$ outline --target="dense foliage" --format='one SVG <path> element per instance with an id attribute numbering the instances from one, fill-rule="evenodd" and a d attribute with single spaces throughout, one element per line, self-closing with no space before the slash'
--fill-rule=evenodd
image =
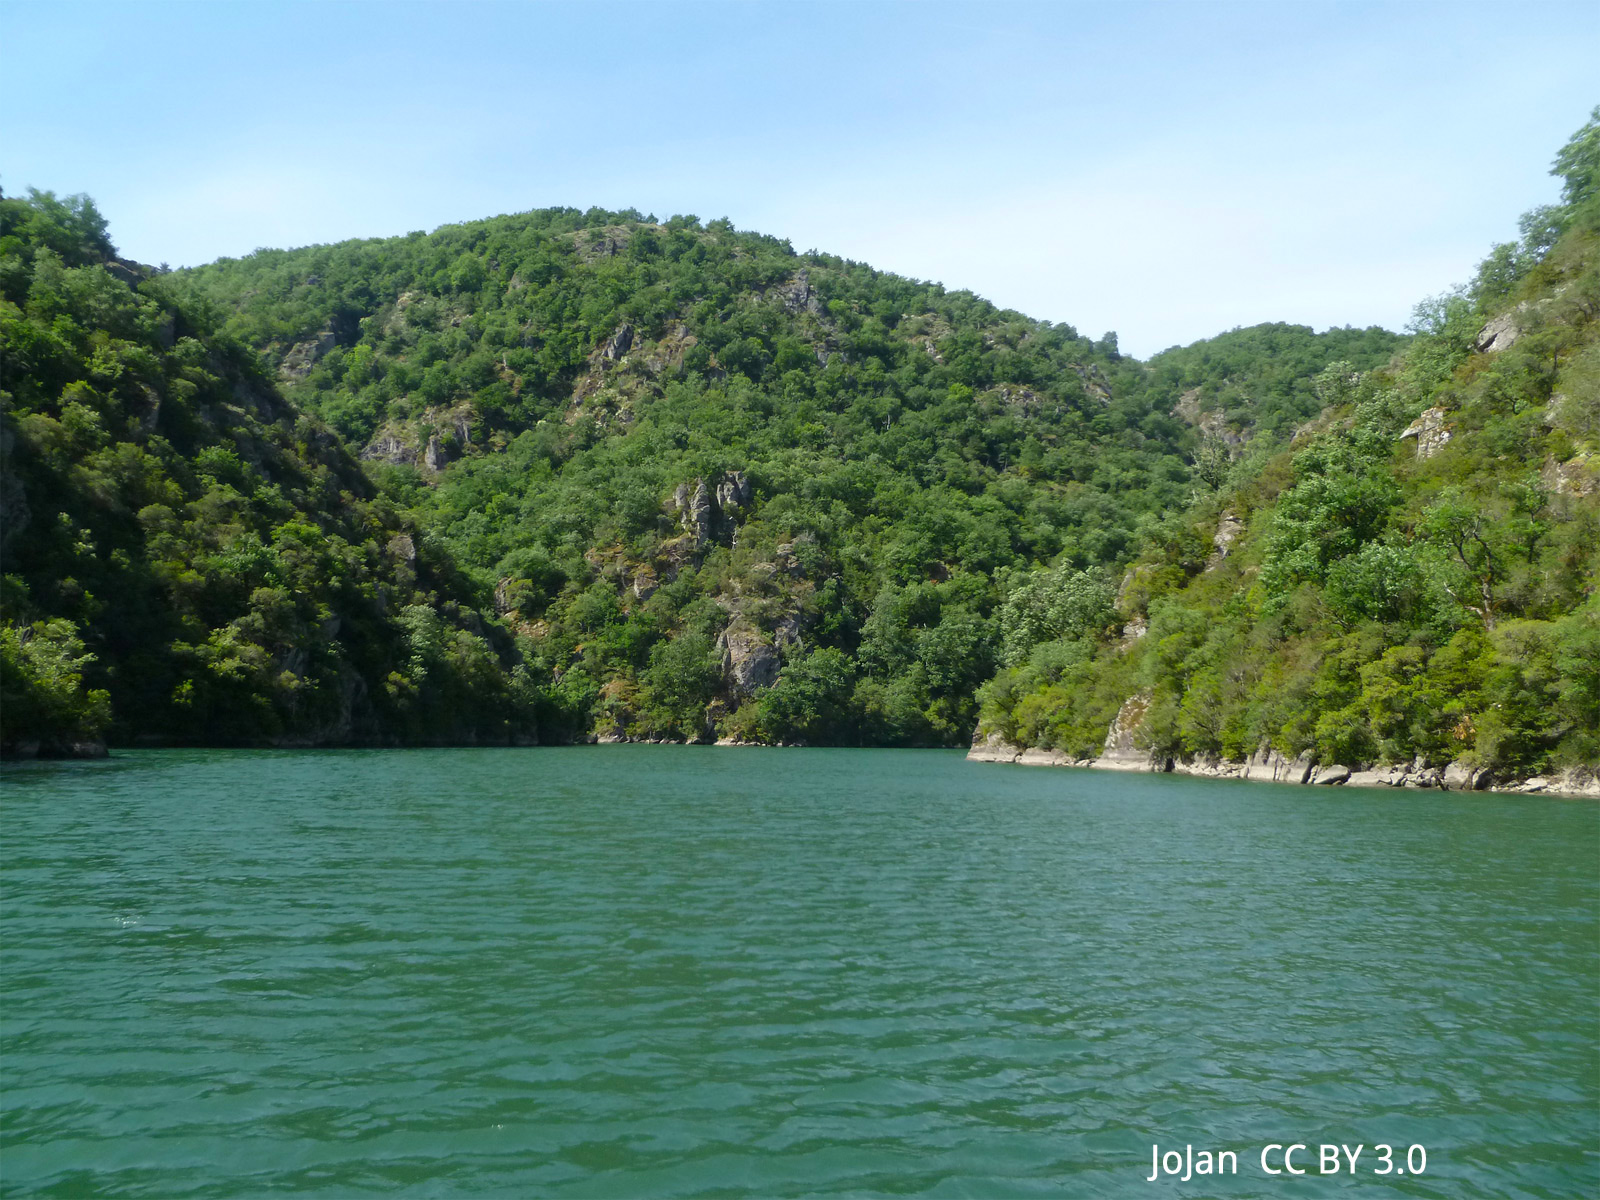
<path id="1" fill-rule="evenodd" d="M 1194 502 L 1147 539 L 1103 620 L 1008 645 L 1008 664 L 983 691 L 984 726 L 1014 741 L 1093 756 L 1126 697 L 1149 700 L 1139 737 L 1155 756 L 1243 758 L 1264 745 L 1334 763 L 1462 761 L 1505 777 L 1600 761 L 1600 233 L 1600 110 L 1556 161 L 1565 203 L 1524 217 L 1521 241 L 1495 248 L 1470 286 L 1418 307 L 1416 343 L 1393 366 L 1363 371 L 1347 363 L 1298 372 L 1287 393 L 1307 386 L 1328 406 L 1321 418 L 1281 450 L 1268 444 L 1215 472 Z M 1042 577 L 1033 585 L 1061 592 L 1072 580 Z"/>
<path id="2" fill-rule="evenodd" d="M 1129 696 L 1142 696 L 1140 738 L 1154 755 L 1243 757 L 1264 744 L 1334 762 L 1468 759 L 1507 773 L 1600 758 L 1600 497 L 1594 457 L 1600 432 L 1600 243 L 1593 123 L 1562 153 L 1563 203 L 1526 216 L 1519 241 L 1494 249 L 1470 287 L 1419 307 L 1415 335 L 1274 325 L 1239 330 L 1138 363 L 1097 340 L 954 293 L 697 218 L 551 209 L 383 240 L 268 252 L 171 275 L 117 261 L 93 205 L 43 194 L 0 201 L 5 620 L 0 650 L 6 744 L 65 747 L 108 731 L 114 739 L 313 743 L 611 737 L 955 745 L 981 731 L 1090 756 Z"/>
<path id="3" fill-rule="evenodd" d="M 999 610 L 1010 574 L 1057 559 L 1075 569 L 1108 570 L 1127 557 L 1159 514 L 1185 502 L 1203 433 L 1171 410 L 1189 381 L 1235 399 L 1266 360 L 1256 343 L 1281 340 L 1311 374 L 1336 357 L 1386 362 L 1399 339 L 1382 331 L 1247 330 L 1216 340 L 1217 355 L 1175 350 L 1152 369 L 1117 354 L 1114 335 L 1095 341 L 955 293 L 686 216 L 659 223 L 634 213 L 548 210 L 395 239 L 258 254 L 194 271 L 190 284 L 278 366 L 290 398 L 360 443 L 390 495 L 412 507 L 497 601 L 578 732 L 626 736 L 957 745 L 972 736 L 976 687 L 992 673 L 1003 638 Z M 1229 416 L 1228 438 L 1306 415 L 1294 381 L 1262 378 L 1260 408 Z"/>
<path id="4" fill-rule="evenodd" d="M 475 614 L 448 558 L 382 497 L 329 429 L 285 403 L 251 351 L 222 336 L 163 279 L 114 257 L 101 216 L 85 198 L 0 199 L 0 357 L 4 627 L 0 629 L 0 689 L 6 749 L 62 750 L 103 736 L 245 743 L 504 738 L 531 733 L 537 694 L 517 682 L 510 636 Z"/>

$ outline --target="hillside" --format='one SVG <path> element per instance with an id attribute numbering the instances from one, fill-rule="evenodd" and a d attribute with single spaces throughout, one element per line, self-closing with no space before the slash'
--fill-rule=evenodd
<path id="1" fill-rule="evenodd" d="M 43 195 L 0 201 L 0 318 L 4 340 L 4 747 L 10 751 L 87 743 L 356 744 L 615 739 L 962 746 L 975 736 L 997 757 L 1113 758 L 1125 765 L 1262 761 L 1437 771 L 1452 762 L 1478 780 L 1514 777 L 1600 759 L 1597 436 L 1595 123 L 1558 158 L 1564 203 L 1525 217 L 1522 240 L 1494 249 L 1471 286 L 1420 307 L 1415 333 L 1258 325 L 1135 362 L 1115 346 L 930 285 L 693 217 L 549 209 L 393 238 L 266 252 L 167 275 L 117 259 L 92 203 Z"/>
<path id="2" fill-rule="evenodd" d="M 1564 203 L 1525 216 L 1522 240 L 1495 248 L 1471 285 L 1418 308 L 1419 337 L 1394 365 L 1371 370 L 1332 366 L 1312 382 L 1328 408 L 1285 446 L 1244 456 L 1207 475 L 1203 492 L 1143 545 L 1108 604 L 1081 618 L 1070 574 L 1041 575 L 1002 612 L 1014 628 L 1001 672 L 984 689 L 979 756 L 1011 758 L 1034 746 L 1046 761 L 1099 761 L 1112 766 L 1181 765 L 1229 774 L 1271 762 L 1272 777 L 1338 779 L 1351 769 L 1367 782 L 1450 778 L 1478 786 L 1600 763 L 1600 129 L 1593 119 L 1557 159 Z"/>
<path id="3" fill-rule="evenodd" d="M 0 494 L 5 623 L 0 633 L 1 744 L 7 753 L 86 751 L 101 740 L 268 744 L 528 739 L 534 735 L 536 699 L 520 682 L 512 636 L 477 612 L 449 557 L 377 491 L 332 431 L 285 400 L 251 351 L 221 334 L 161 276 L 116 258 L 92 203 L 37 194 L 0 200 Z"/>
<path id="4" fill-rule="evenodd" d="M 1329 332 L 1282 327 L 1239 333 L 1143 365 L 1117 354 L 1114 337 L 1093 340 L 956 293 L 686 216 L 661 223 L 634 213 L 546 210 L 393 239 L 259 254 L 190 272 L 185 281 L 276 368 L 287 396 L 345 433 L 396 502 L 411 507 L 494 601 L 570 719 L 571 736 L 965 745 L 976 720 L 975 689 L 993 673 L 1001 640 L 997 614 L 1013 575 L 1056 560 L 1100 576 L 1124 562 L 1162 513 L 1187 502 L 1196 461 L 1230 457 L 1255 433 L 1276 434 L 1320 407 L 1306 381 L 1335 358 L 1371 367 L 1389 360 L 1401 339 L 1380 330 Z"/>

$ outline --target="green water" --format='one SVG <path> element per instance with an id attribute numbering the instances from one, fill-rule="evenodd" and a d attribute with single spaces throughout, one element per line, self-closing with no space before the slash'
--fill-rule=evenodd
<path id="1" fill-rule="evenodd" d="M 1543 798 L 1306 788 L 967 764 L 958 753 L 621 747 L 324 753 L 134 752 L 108 762 L 7 768 L 3 786 L 3 923 L 0 927 L 0 1189 L 7 1195 L 257 1196 L 275 1193 L 545 1196 L 1319 1196 L 1600 1196 L 1600 805 Z M 1152 1143 L 1238 1152 L 1237 1176 L 1149 1183 Z M 1374 1177 L 1375 1143 L 1426 1146 L 1425 1175 Z M 1274 1179 L 1260 1172 L 1262 1145 L 1307 1142 L 1312 1174 Z M 1315 1175 L 1319 1142 L 1366 1145 L 1356 1177 Z"/>

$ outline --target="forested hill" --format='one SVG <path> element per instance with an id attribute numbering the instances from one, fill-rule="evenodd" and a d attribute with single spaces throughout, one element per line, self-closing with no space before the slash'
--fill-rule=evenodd
<path id="1" fill-rule="evenodd" d="M 4 572 L 4 625 L 0 627 L 0 745 L 8 752 L 71 752 L 101 739 L 233 744 L 528 739 L 535 729 L 534 698 L 516 671 L 513 639 L 472 610 L 472 593 L 451 562 L 371 483 L 334 433 L 286 402 L 251 350 L 218 333 L 170 280 L 116 258 L 92 203 L 37 196 L 0 200 L 0 380 L 4 402 L 0 442 L 0 542 Z"/>
<path id="2" fill-rule="evenodd" d="M 552 210 L 468 224 L 412 237 L 259 254 L 194 271 L 187 279 L 277 370 L 289 398 L 334 425 L 478 580 L 549 685 L 573 735 L 907 744 L 964 744 L 976 720 L 974 693 L 998 662 L 998 608 L 1013 573 L 1053 560 L 1109 572 L 1141 543 L 1144 528 L 1188 500 L 1198 450 L 1303 422 L 1321 407 L 1307 382 L 1332 358 L 1372 368 L 1392 356 L 1399 339 L 1383 331 L 1258 330 L 1218 340 L 1218 357 L 1179 351 L 1149 367 L 1118 355 L 1113 336 L 1095 341 L 955 293 L 690 217 L 660 223 L 634 213 Z"/>
<path id="3" fill-rule="evenodd" d="M 6 573 L 5 738 L 14 744 L 48 736 L 13 715 L 76 704 L 77 737 L 110 719 L 113 739 L 340 742 L 628 738 L 867 744 L 965 744 L 984 709 L 985 731 L 1078 753 L 1095 745 L 1129 697 L 1150 692 L 1140 746 L 1152 753 L 1232 753 L 1261 741 L 1334 760 L 1438 753 L 1427 721 L 1339 742 L 1329 712 L 1367 703 L 1348 681 L 1399 647 L 1413 681 L 1484 645 L 1451 679 L 1481 683 L 1472 729 L 1494 728 L 1517 622 L 1545 622 L 1562 646 L 1579 645 L 1593 598 L 1589 336 L 1582 196 L 1538 218 L 1523 243 L 1496 251 L 1473 289 L 1427 310 L 1416 342 L 1379 330 L 1243 329 L 1137 363 L 1115 346 L 957 294 L 696 218 L 551 209 L 390 239 L 258 254 L 164 276 L 114 261 L 93 207 L 38 195 L 0 208 L 6 356 L 7 507 Z M 1582 660 L 1547 657 L 1551 720 L 1516 743 L 1521 764 L 1581 753 Z M 1471 575 L 1480 540 L 1495 556 L 1490 579 Z M 1475 348 L 1506 312 L 1515 331 Z"/>
<path id="4" fill-rule="evenodd" d="M 1219 464 L 1188 508 L 1142 544 L 1111 603 L 1084 619 L 1069 601 L 1074 576 L 1057 571 L 1015 595 L 1004 669 L 984 688 L 982 737 L 1004 747 L 1040 747 L 1072 760 L 1211 763 L 1210 770 L 1275 753 L 1337 779 L 1345 770 L 1382 767 L 1367 779 L 1429 779 L 1453 763 L 1457 779 L 1483 784 L 1600 763 L 1600 119 L 1592 119 L 1557 158 L 1564 202 L 1524 216 L 1521 240 L 1496 247 L 1470 285 L 1419 308 L 1421 335 L 1394 366 L 1372 371 L 1331 369 L 1314 382 L 1329 407 L 1289 445 Z"/>

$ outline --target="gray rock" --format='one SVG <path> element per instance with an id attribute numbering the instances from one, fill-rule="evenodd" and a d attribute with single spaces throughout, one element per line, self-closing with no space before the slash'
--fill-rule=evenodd
<path id="1" fill-rule="evenodd" d="M 1206 569 L 1211 570 L 1221 565 L 1231 552 L 1233 546 L 1246 527 L 1230 509 L 1225 509 L 1221 515 L 1213 540 L 1214 551 L 1207 564 Z"/>
<path id="2" fill-rule="evenodd" d="M 692 484 L 680 484 L 674 494 L 673 503 L 686 529 L 693 537 L 696 551 L 701 550 L 715 540 L 728 538 L 735 534 L 740 512 L 752 500 L 753 488 L 744 472 L 734 470 L 713 483 L 702 478 Z"/>
<path id="3" fill-rule="evenodd" d="M 717 646 L 722 656 L 722 669 L 729 689 L 736 696 L 745 697 L 776 682 L 781 663 L 779 651 L 767 641 L 757 629 L 737 620 L 719 635 Z"/>
<path id="4" fill-rule="evenodd" d="M 725 515 L 729 509 L 742 507 L 751 500 L 752 488 L 744 472 L 735 471 L 729 473 L 716 487 L 716 497 L 718 505 Z"/>
<path id="5" fill-rule="evenodd" d="M 972 746 L 967 756 L 968 761 L 995 763 L 1016 763 L 1023 753 L 1022 749 L 1008 742 L 998 733 L 984 734 L 981 729 L 975 732 Z"/>
<path id="6" fill-rule="evenodd" d="M 1150 691 L 1142 691 L 1126 699 L 1109 727 L 1101 754 L 1093 763 L 1096 768 L 1128 771 L 1141 770 L 1169 770 L 1171 765 L 1164 760 L 1157 761 L 1148 749 L 1139 746 L 1137 736 L 1144 722 L 1152 697 Z"/>
<path id="7" fill-rule="evenodd" d="M 1279 751 L 1264 743 L 1246 762 L 1242 775 L 1244 779 L 1305 784 L 1312 773 L 1314 762 L 1309 756 L 1303 755 L 1291 761 Z"/>
<path id="8" fill-rule="evenodd" d="M 1365 770 L 1352 772 L 1346 781 L 1346 786 L 1360 786 L 1364 787 L 1387 786 L 1392 786 L 1390 771 L 1384 770 Z"/>
<path id="9" fill-rule="evenodd" d="M 1316 769 L 1311 781 L 1319 785 L 1332 785 L 1348 783 L 1352 774 L 1349 768 L 1342 765 L 1335 764 Z"/>
<path id="10" fill-rule="evenodd" d="M 409 566 L 414 566 L 416 561 L 416 547 L 410 534 L 402 533 L 394 536 L 387 542 L 386 549 L 389 555 L 394 559 Z"/>
<path id="11" fill-rule="evenodd" d="M 1076 761 L 1059 750 L 1036 748 L 1030 748 L 1023 751 L 1016 760 L 1020 765 L 1031 766 L 1073 766 Z"/>
<path id="12" fill-rule="evenodd" d="M 1516 320 L 1516 309 L 1496 317 L 1487 323 L 1480 332 L 1476 340 L 1476 349 L 1482 353 L 1495 352 L 1509 348 L 1517 341 L 1520 335 Z"/>
<path id="13" fill-rule="evenodd" d="M 607 342 L 602 352 L 605 359 L 618 362 L 625 355 L 633 344 L 634 336 L 633 326 L 624 323 Z"/>
<path id="14" fill-rule="evenodd" d="M 799 613 L 791 613 L 780 618 L 775 625 L 773 633 L 774 644 L 780 647 L 803 648 L 802 632 L 805 625 Z"/>
<path id="15" fill-rule="evenodd" d="M 103 264 L 105 270 L 115 278 L 132 288 L 136 288 L 146 277 L 146 271 L 138 264 L 127 260 L 113 259 Z"/>
<path id="16" fill-rule="evenodd" d="M 338 342 L 333 330 L 325 329 L 316 334 L 312 339 L 295 345 L 284 357 L 279 370 L 280 376 L 289 381 L 299 381 L 307 377 L 320 359 Z"/>
<path id="17" fill-rule="evenodd" d="M 398 465 L 415 464 L 418 458 L 417 449 L 394 434 L 390 433 L 377 436 L 361 450 L 359 457 L 367 461 L 383 461 Z"/>
<path id="18" fill-rule="evenodd" d="M 1452 430 L 1445 422 L 1446 410 L 1440 407 L 1434 407 L 1422 412 L 1399 436 L 1399 440 L 1416 437 L 1415 453 L 1418 459 L 1427 459 L 1436 454 L 1451 440 Z"/>
<path id="19" fill-rule="evenodd" d="M 435 434 L 430 437 L 423 455 L 424 463 L 429 470 L 440 471 L 450 462 L 449 457 L 439 437 Z"/>

